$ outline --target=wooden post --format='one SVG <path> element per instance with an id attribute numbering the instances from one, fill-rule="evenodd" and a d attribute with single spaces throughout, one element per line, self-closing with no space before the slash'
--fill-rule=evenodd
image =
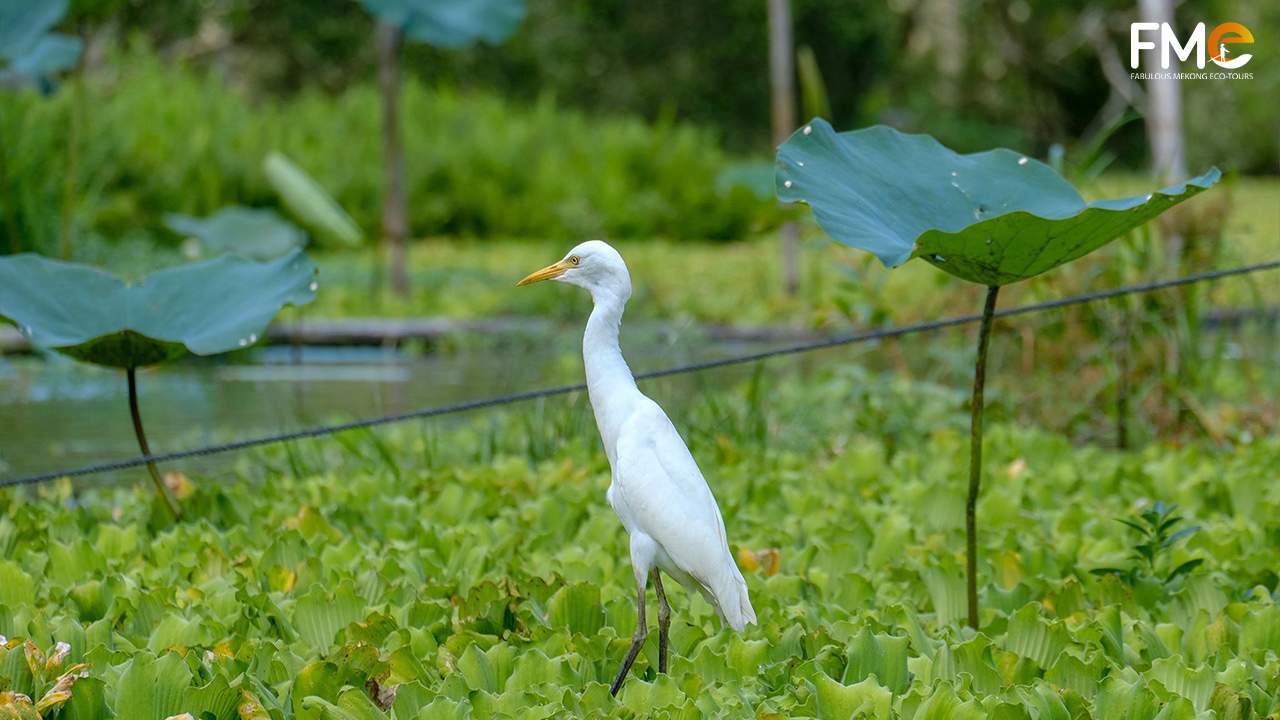
<path id="1" fill-rule="evenodd" d="M 400 29 L 395 25 L 380 21 L 377 26 L 378 81 L 381 99 L 385 187 L 383 215 L 383 232 L 389 246 L 388 265 L 391 286 L 396 295 L 404 296 L 408 289 L 406 262 L 407 228 L 403 149 L 401 143 L 398 114 L 399 94 L 398 54 L 401 38 Z"/>
<path id="2" fill-rule="evenodd" d="M 771 93 L 772 136 L 775 147 L 784 143 L 796 126 L 795 113 L 794 61 L 795 57 L 791 17 L 790 0 L 768 0 L 769 46 Z M 793 296 L 798 286 L 798 269 L 797 256 L 798 230 L 795 223 L 787 222 L 781 229 L 785 287 L 788 294 Z"/>

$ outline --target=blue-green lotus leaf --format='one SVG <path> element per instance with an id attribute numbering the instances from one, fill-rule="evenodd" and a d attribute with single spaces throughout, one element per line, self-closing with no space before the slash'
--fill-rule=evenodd
<path id="1" fill-rule="evenodd" d="M 270 209 L 258 209 L 241 206 L 227 206 L 204 218 L 178 214 L 167 214 L 164 218 L 165 225 L 175 232 L 196 238 L 209 249 L 219 253 L 230 253 L 259 261 L 269 261 L 305 245 L 307 237 L 302 230 Z"/>
<path id="2" fill-rule="evenodd" d="M 367 10 L 376 17 L 400 28 L 409 39 L 444 48 L 465 47 L 477 41 L 496 43 L 504 42 L 514 31 L 525 14 L 524 0 L 360 0 Z"/>
<path id="3" fill-rule="evenodd" d="M 51 348 L 81 361 L 130 369 L 165 361 L 189 352 L 206 356 L 245 347 L 257 341 L 275 314 L 285 305 L 304 305 L 314 299 L 316 265 L 299 249 L 270 263 L 258 263 L 229 254 L 204 262 L 159 270 L 135 283 L 127 283 L 106 272 L 90 266 L 57 261 L 28 253 L 0 258 L 0 318 L 14 324 L 35 345 Z"/>
<path id="4" fill-rule="evenodd" d="M 69 0 L 30 0 L 0 3 L 0 84 L 26 85 L 39 83 L 59 72 L 73 68 L 83 49 L 83 41 L 79 38 L 49 31 L 66 15 Z"/>
<path id="5" fill-rule="evenodd" d="M 0 58 L 11 61 L 29 52 L 43 36 L 51 30 L 66 14 L 70 0 L 26 0 L 0 3 Z"/>
<path id="6" fill-rule="evenodd" d="M 74 67 L 83 49 L 83 41 L 79 38 L 59 33 L 50 33 L 43 36 L 26 52 L 10 61 L 6 73 L 17 76 L 20 81 L 37 82 Z"/>
<path id="7" fill-rule="evenodd" d="M 888 268 L 900 265 L 915 255 L 964 280 L 989 285 L 1002 285 L 1027 279 L 1083 256 L 1213 185 L 1221 175 L 1216 168 L 1184 183 L 1143 196 L 1086 203 L 1070 183 L 1046 165 L 1005 148 L 962 156 L 926 135 L 906 135 L 883 125 L 839 134 L 824 120 L 814 119 L 778 148 L 776 186 L 780 200 L 809 203 L 823 229 L 838 242 L 874 253 Z"/>

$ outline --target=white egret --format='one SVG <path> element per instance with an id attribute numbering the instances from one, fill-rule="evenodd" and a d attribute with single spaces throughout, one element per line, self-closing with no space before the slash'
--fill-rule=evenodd
<path id="1" fill-rule="evenodd" d="M 646 582 L 652 577 L 658 604 L 659 672 L 666 673 L 669 612 L 659 570 L 707 599 L 727 625 L 739 631 L 756 620 L 743 577 L 728 546 L 723 519 L 716 502 L 692 455 L 661 407 L 640 392 L 619 347 L 619 327 L 626 302 L 631 294 L 630 276 L 621 255 L 605 242 L 594 240 L 577 245 L 563 259 L 522 279 L 518 286 L 551 279 L 584 287 L 595 302 L 584 333 L 583 354 L 589 397 L 612 472 L 612 480 L 606 497 L 629 533 L 631 562 L 638 587 L 637 626 L 625 659 L 610 689 L 615 696 L 648 635 L 645 613 Z"/>

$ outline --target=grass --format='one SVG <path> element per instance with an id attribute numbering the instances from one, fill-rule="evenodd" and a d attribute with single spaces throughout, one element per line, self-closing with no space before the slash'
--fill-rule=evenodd
<path id="1" fill-rule="evenodd" d="M 141 489 L 54 486 L 37 493 L 4 493 L 0 519 L 0 671 L 10 691 L 43 698 L 58 675 L 78 672 L 59 717 L 119 717 L 303 718 L 628 717 L 1123 718 L 1273 717 L 1280 712 L 1279 498 L 1272 471 L 1280 461 L 1280 444 L 1271 436 L 1222 452 L 1154 446 L 1130 454 L 1085 447 L 1021 424 L 992 423 L 985 456 L 990 486 L 980 503 L 981 632 L 963 628 L 962 498 L 965 458 L 963 398 L 951 390 L 848 368 L 766 383 L 748 374 L 724 392 L 674 394 L 665 380 L 645 387 L 670 408 L 720 501 L 732 545 L 744 565 L 760 624 L 738 635 L 722 629 L 704 600 L 673 587 L 672 673 L 658 676 L 651 642 L 616 703 L 606 692 L 635 622 L 624 532 L 603 499 L 609 471 L 582 396 L 486 415 L 465 426 L 412 425 L 277 448 L 241 458 L 232 483 L 179 483 L 189 520 L 170 526 Z M 1138 539 L 1114 518 L 1134 519 L 1157 501 L 1179 505 L 1179 514 L 1201 529 L 1161 552 L 1152 567 L 1164 570 L 1201 558 L 1204 563 L 1172 581 L 1092 574 L 1091 569 L 1125 566 Z"/>

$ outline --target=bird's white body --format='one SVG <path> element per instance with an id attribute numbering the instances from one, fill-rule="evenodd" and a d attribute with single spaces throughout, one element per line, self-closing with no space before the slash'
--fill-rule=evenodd
<path id="1" fill-rule="evenodd" d="M 756 621 L 745 581 L 728 546 L 724 522 L 714 497 L 689 450 L 660 406 L 640 392 L 619 348 L 619 328 L 625 304 L 631 293 L 630 276 L 619 253 L 602 241 L 590 241 L 575 247 L 561 264 L 577 258 L 573 268 L 554 278 L 589 289 L 595 303 L 584 333 L 583 352 L 589 397 L 613 475 L 607 498 L 629 534 L 631 561 L 638 585 L 644 589 L 649 572 L 656 567 L 689 589 L 697 589 L 716 609 L 725 623 L 737 631 Z"/>

